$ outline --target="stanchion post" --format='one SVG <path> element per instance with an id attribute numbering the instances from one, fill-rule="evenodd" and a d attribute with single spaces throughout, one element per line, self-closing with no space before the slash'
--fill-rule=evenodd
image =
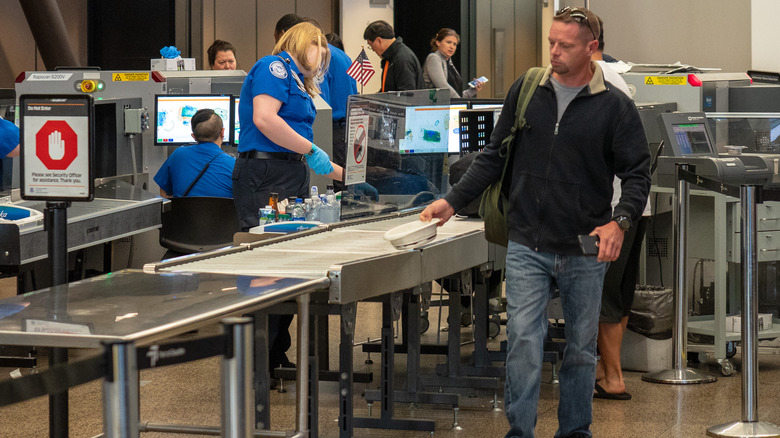
<path id="1" fill-rule="evenodd" d="M 675 310 L 675 319 L 673 329 L 673 369 L 643 375 L 642 380 L 654 383 L 681 384 L 707 383 L 717 381 L 716 377 L 702 373 L 697 370 L 687 368 L 687 309 L 688 297 L 686 284 L 687 240 L 689 205 L 689 183 L 681 178 L 680 170 L 688 170 L 688 164 L 677 164 L 675 174 L 677 183 L 675 189 L 675 201 L 673 219 L 674 230 L 675 284 L 674 296 Z"/>
<path id="2" fill-rule="evenodd" d="M 51 287 L 67 284 L 67 208 L 69 203 L 64 201 L 46 201 L 45 218 L 48 228 L 48 253 L 51 265 Z M 68 401 L 68 391 L 49 395 L 49 436 L 53 438 L 67 438 L 69 434 L 68 420 L 69 416 Z M 68 351 L 64 348 L 52 348 L 50 356 L 50 366 L 67 363 L 68 359 Z M 52 318 L 57 319 L 66 314 L 67 309 L 51 309 Z"/>
<path id="3" fill-rule="evenodd" d="M 761 187 L 746 185 L 740 188 L 741 226 L 742 304 L 741 327 L 742 355 L 742 421 L 736 421 L 707 428 L 707 435 L 715 437 L 780 437 L 780 429 L 775 424 L 758 421 L 758 338 L 757 265 L 756 205 L 760 197 Z"/>
<path id="4" fill-rule="evenodd" d="M 232 355 L 227 355 L 222 359 L 221 410 L 221 436 L 228 438 L 243 438 L 252 436 L 254 420 L 252 388 L 253 358 L 253 337 L 254 329 L 251 317 L 235 317 L 223 319 L 224 332 L 228 334 Z"/>
<path id="5" fill-rule="evenodd" d="M 111 360 L 110 375 L 105 378 L 103 385 L 103 412 L 105 436 L 116 438 L 139 438 L 139 403 L 137 356 L 135 344 L 129 343 L 117 343 L 105 346 L 109 351 Z"/>

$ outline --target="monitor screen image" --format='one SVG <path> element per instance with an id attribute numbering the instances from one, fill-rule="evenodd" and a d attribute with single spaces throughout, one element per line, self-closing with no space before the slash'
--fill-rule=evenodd
<path id="1" fill-rule="evenodd" d="M 194 143 L 190 121 L 193 115 L 200 109 L 209 108 L 213 109 L 223 120 L 224 131 L 223 144 L 230 144 L 232 128 L 232 99 L 230 95 L 155 95 L 155 144 L 164 146 L 190 144 Z"/>
<path id="2" fill-rule="evenodd" d="M 706 130 L 706 125 L 703 123 L 689 123 L 685 124 L 676 124 L 671 127 L 674 134 L 682 155 L 697 155 L 706 154 L 713 155 L 715 154 Z"/>
<path id="3" fill-rule="evenodd" d="M 407 107 L 405 118 L 405 137 L 399 141 L 400 154 L 424 153 L 459 153 L 460 144 L 459 139 L 459 124 L 458 119 L 460 111 L 467 109 L 467 105 L 461 103 L 460 105 Z"/>

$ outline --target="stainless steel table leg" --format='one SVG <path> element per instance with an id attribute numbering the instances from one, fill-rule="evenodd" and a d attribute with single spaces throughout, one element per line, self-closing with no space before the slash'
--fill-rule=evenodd
<path id="1" fill-rule="evenodd" d="M 221 436 L 229 438 L 241 438 L 250 436 L 254 426 L 253 399 L 252 395 L 253 351 L 253 335 L 254 331 L 252 319 L 248 317 L 237 317 L 221 320 L 226 332 L 231 334 L 233 355 L 222 359 L 221 410 Z"/>
<path id="2" fill-rule="evenodd" d="M 707 429 L 707 435 L 717 437 L 780 437 L 780 428 L 771 423 L 758 421 L 758 339 L 757 262 L 756 205 L 760 188 L 755 186 L 742 186 L 740 191 L 741 221 L 741 234 L 742 290 L 743 294 L 742 301 L 741 335 L 742 340 L 742 420 L 711 427 Z"/>
<path id="3" fill-rule="evenodd" d="M 111 361 L 111 370 L 110 374 L 103 383 L 103 406 L 104 432 L 107 437 L 118 438 L 139 438 L 139 409 L 138 376 L 136 349 L 134 343 L 117 343 L 106 346 L 110 349 Z"/>
<path id="4" fill-rule="evenodd" d="M 717 378 L 686 367 L 687 363 L 687 306 L 688 298 L 686 278 L 688 218 L 689 208 L 689 184 L 679 177 L 679 170 L 688 170 L 688 164 L 678 164 L 676 168 L 676 177 L 677 183 L 675 193 L 674 225 L 675 249 L 674 254 L 675 258 L 675 324 L 673 328 L 673 369 L 643 375 L 642 380 L 654 383 L 681 384 L 708 383 L 715 382 Z"/>
<path id="5" fill-rule="evenodd" d="M 310 313 L 310 296 L 307 294 L 297 296 L 298 309 L 297 318 L 297 365 L 296 412 L 296 437 L 308 437 L 308 432 L 309 374 L 309 347 Z"/>

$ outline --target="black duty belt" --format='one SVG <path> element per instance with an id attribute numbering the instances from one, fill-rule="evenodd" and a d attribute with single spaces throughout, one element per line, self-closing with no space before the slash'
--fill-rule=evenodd
<path id="1" fill-rule="evenodd" d="M 304 155 L 295 153 L 273 152 L 269 152 L 257 151 L 253 151 L 243 152 L 239 153 L 239 158 L 247 158 L 267 160 L 279 160 L 300 161 L 304 161 Z"/>

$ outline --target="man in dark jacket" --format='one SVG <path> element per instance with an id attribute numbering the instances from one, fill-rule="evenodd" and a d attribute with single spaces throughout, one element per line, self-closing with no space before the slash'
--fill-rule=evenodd
<path id="1" fill-rule="evenodd" d="M 372 23 L 364 30 L 364 38 L 370 48 L 382 58 L 382 76 L 380 92 L 422 89 L 426 87 L 423 82 L 422 69 L 418 59 L 411 49 L 402 42 L 402 38 L 395 36 L 394 30 L 389 23 L 381 20 Z"/>
<path id="2" fill-rule="evenodd" d="M 596 358 L 596 340 L 602 284 L 607 263 L 617 259 L 625 232 L 642 214 L 650 188 L 649 151 L 637 108 L 627 96 L 607 83 L 598 64 L 589 60 L 599 45 L 596 39 L 600 32 L 597 17 L 586 9 L 564 8 L 555 15 L 548 37 L 551 63 L 527 107 L 525 128 L 516 135 L 513 153 L 507 221 L 510 239 L 506 258 L 507 342 L 505 404 L 510 427 L 507 437 L 533 437 L 539 393 L 543 345 L 547 325 L 546 308 L 554 284 L 559 287 L 565 322 L 566 349 L 560 371 L 559 428 L 554 437 L 590 437 Z M 489 145 L 447 195 L 429 206 L 421 215 L 422 221 L 437 217 L 445 221 L 500 177 L 505 160 L 499 154 L 499 147 L 513 125 L 519 92 L 523 81 L 522 77 L 511 87 Z M 578 235 L 597 235 L 600 239 L 597 257 L 583 255 L 578 244 Z M 611 206 L 612 180 L 616 174 L 621 180 L 622 194 L 613 214 Z"/>

